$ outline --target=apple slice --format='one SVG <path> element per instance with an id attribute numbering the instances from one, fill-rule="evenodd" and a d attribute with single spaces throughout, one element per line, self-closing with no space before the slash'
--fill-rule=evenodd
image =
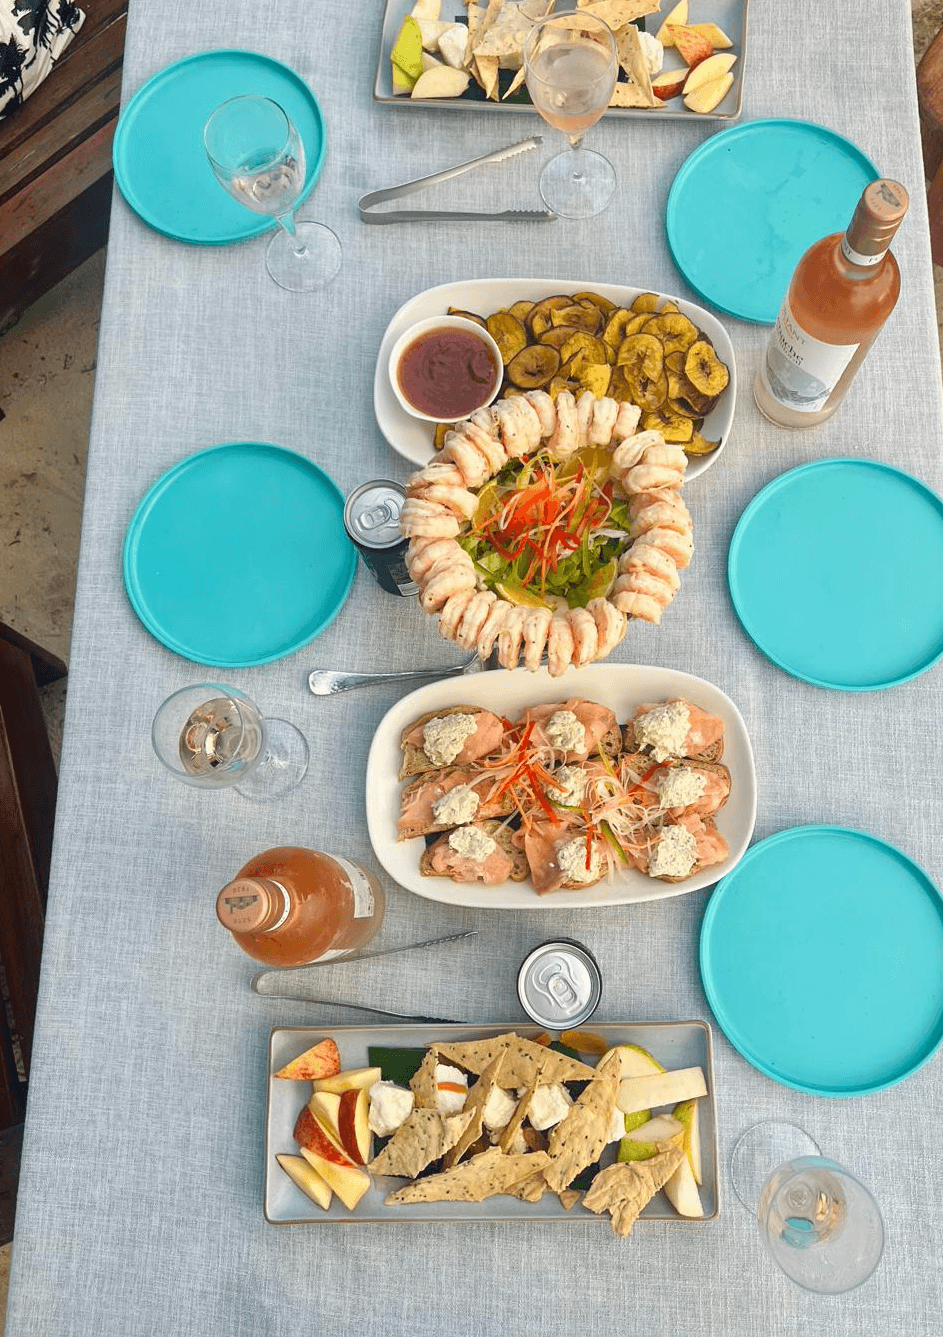
<path id="1" fill-rule="evenodd" d="M 704 1213 L 695 1179 L 687 1156 L 685 1156 L 676 1170 L 664 1185 L 666 1195 L 679 1214 L 685 1217 L 696 1218 L 703 1217 Z"/>
<path id="2" fill-rule="evenodd" d="M 341 1146 L 315 1117 L 307 1104 L 299 1114 L 294 1130 L 294 1137 L 301 1145 L 302 1149 L 316 1153 L 320 1158 L 340 1165 L 353 1166 L 353 1162 Z"/>
<path id="3" fill-rule="evenodd" d="M 370 1177 L 367 1172 L 352 1165 L 341 1165 L 323 1158 L 308 1148 L 302 1146 L 302 1154 L 307 1161 L 327 1183 L 349 1210 L 353 1210 L 370 1187 Z"/>
<path id="4" fill-rule="evenodd" d="M 620 1082 L 616 1104 L 625 1113 L 631 1113 L 644 1108 L 652 1108 L 706 1095 L 707 1091 L 704 1076 L 700 1066 L 624 1079 Z"/>
<path id="5" fill-rule="evenodd" d="M 692 68 L 713 53 L 713 47 L 709 38 L 702 33 L 689 26 L 669 25 L 669 29 L 679 53 L 689 67 Z"/>
<path id="6" fill-rule="evenodd" d="M 681 0 L 669 13 L 656 34 L 656 40 L 660 42 L 664 48 L 668 48 L 675 45 L 674 39 L 670 32 L 670 26 L 687 26 L 688 14 L 688 0 Z"/>
<path id="7" fill-rule="evenodd" d="M 737 56 L 723 53 L 711 55 L 688 72 L 684 85 L 684 95 L 687 96 L 706 83 L 720 79 L 729 72 L 736 61 Z"/>
<path id="8" fill-rule="evenodd" d="M 349 1089 L 368 1088 L 382 1079 L 382 1070 L 378 1067 L 366 1067 L 337 1072 L 334 1076 L 317 1079 L 313 1082 L 313 1090 L 330 1092 L 339 1094 Z"/>
<path id="9" fill-rule="evenodd" d="M 709 113 L 717 107 L 726 95 L 733 83 L 733 75 L 729 73 L 717 80 L 713 80 L 696 89 L 693 93 L 684 96 L 683 100 L 685 105 L 689 110 L 700 113 Z"/>
<path id="10" fill-rule="evenodd" d="M 308 1080 L 326 1077 L 340 1072 L 341 1067 L 339 1051 L 335 1041 L 331 1038 L 327 1038 L 305 1051 L 274 1074 L 277 1078 L 285 1078 L 295 1080 Z"/>
<path id="11" fill-rule="evenodd" d="M 707 36 L 715 50 L 732 47 L 733 43 L 727 34 L 716 24 L 712 22 L 704 22 L 695 24 L 687 25 Z"/>
<path id="12" fill-rule="evenodd" d="M 338 1114 L 341 1098 L 339 1094 L 321 1091 L 314 1091 L 307 1106 L 316 1119 L 335 1140 L 339 1140 L 339 1131 Z"/>
<path id="13" fill-rule="evenodd" d="M 326 1181 L 310 1163 L 301 1156 L 278 1154 L 276 1159 L 281 1167 L 305 1194 L 325 1210 L 329 1207 L 333 1191 Z"/>
<path id="14" fill-rule="evenodd" d="M 659 100 L 666 101 L 678 96 L 681 92 L 689 75 L 688 68 L 665 71 L 651 80 L 652 91 Z"/>
<path id="15" fill-rule="evenodd" d="M 345 1090 L 339 1098 L 338 1130 L 342 1146 L 357 1164 L 364 1165 L 371 1159 L 372 1135 L 369 1125 L 369 1092 L 367 1088 Z"/>

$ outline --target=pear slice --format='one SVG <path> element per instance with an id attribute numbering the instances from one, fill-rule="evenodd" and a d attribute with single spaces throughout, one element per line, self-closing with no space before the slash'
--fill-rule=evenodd
<path id="1" fill-rule="evenodd" d="M 663 1150 L 667 1144 L 680 1145 L 684 1130 L 681 1122 L 671 1115 L 666 1114 L 650 1119 L 640 1126 L 630 1131 L 620 1142 L 617 1160 L 625 1162 L 650 1159 Z"/>
<path id="2" fill-rule="evenodd" d="M 681 1216 L 692 1218 L 702 1218 L 704 1214 L 697 1185 L 687 1155 L 681 1161 L 677 1169 L 664 1185 L 664 1190 L 669 1200 Z"/>
<path id="3" fill-rule="evenodd" d="M 609 1053 L 617 1052 L 619 1056 L 619 1075 L 621 1079 L 644 1076 L 665 1071 L 664 1067 L 644 1048 L 636 1044 L 619 1045 L 602 1057 L 607 1058 Z"/>
<path id="4" fill-rule="evenodd" d="M 683 1129 L 682 1146 L 689 1160 L 694 1177 L 699 1186 L 703 1183 L 701 1148 L 699 1125 L 699 1108 L 697 1099 L 689 1099 L 678 1104 L 673 1111 L 674 1118 L 681 1122 Z"/>
<path id="5" fill-rule="evenodd" d="M 624 1079 L 620 1082 L 617 1098 L 617 1106 L 625 1113 L 631 1113 L 644 1108 L 655 1108 L 706 1095 L 707 1091 L 703 1071 L 698 1067 L 683 1069 Z"/>

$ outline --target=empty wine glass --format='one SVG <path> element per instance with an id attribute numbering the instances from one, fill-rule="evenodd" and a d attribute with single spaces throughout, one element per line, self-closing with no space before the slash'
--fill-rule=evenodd
<path id="1" fill-rule="evenodd" d="M 601 154 L 581 147 L 586 131 L 599 120 L 608 107 L 618 75 L 618 52 L 614 35 L 602 19 L 577 11 L 551 15 L 532 27 L 523 48 L 526 84 L 535 107 L 549 124 L 567 134 L 573 147 L 547 162 L 540 177 L 540 193 L 548 208 L 565 217 L 580 218 L 596 215 L 610 203 L 615 187 L 615 172 L 610 162 Z"/>
<path id="2" fill-rule="evenodd" d="M 234 787 L 242 796 L 259 802 L 283 797 L 301 782 L 308 767 L 309 749 L 302 733 L 290 722 L 275 718 L 263 718 L 254 702 L 240 690 L 226 684 L 207 682 L 181 688 L 164 701 L 157 712 L 152 727 L 152 742 L 158 758 L 175 777 L 188 784 L 206 788 Z"/>
<path id="3" fill-rule="evenodd" d="M 757 1124 L 743 1132 L 730 1159 L 733 1185 L 743 1205 L 757 1217 L 762 1238 L 776 1263 L 787 1276 L 805 1289 L 821 1294 L 841 1294 L 861 1285 L 875 1270 L 883 1253 L 884 1231 L 879 1207 L 866 1187 L 847 1169 L 822 1154 L 813 1139 L 799 1127 L 787 1122 L 770 1121 Z"/>
<path id="4" fill-rule="evenodd" d="M 339 272 L 342 256 L 340 241 L 329 227 L 310 220 L 295 220 L 294 208 L 306 182 L 305 148 L 298 131 L 284 110 L 273 100 L 256 94 L 231 98 L 212 113 L 204 129 L 204 142 L 209 161 L 218 180 L 232 196 L 251 210 L 273 216 L 280 225 L 265 254 L 268 273 L 283 288 L 295 292 L 311 291 L 325 285 Z"/>

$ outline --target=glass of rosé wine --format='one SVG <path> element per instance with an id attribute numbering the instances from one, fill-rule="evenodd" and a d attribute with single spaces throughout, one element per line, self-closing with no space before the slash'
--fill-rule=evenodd
<path id="1" fill-rule="evenodd" d="M 524 44 L 523 54 L 526 84 L 534 105 L 549 125 L 566 133 L 572 146 L 546 163 L 540 178 L 540 194 L 547 207 L 563 217 L 584 218 L 600 213 L 609 203 L 615 190 L 615 171 L 605 156 L 582 146 L 584 135 L 601 117 L 609 106 L 618 75 L 618 52 L 614 35 L 604 21 L 580 10 L 548 16 L 532 28 Z"/>

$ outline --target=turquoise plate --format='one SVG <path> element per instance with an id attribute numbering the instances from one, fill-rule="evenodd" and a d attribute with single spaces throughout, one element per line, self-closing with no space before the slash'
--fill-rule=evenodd
<path id="1" fill-rule="evenodd" d="M 261 53 L 236 49 L 207 51 L 183 58 L 158 72 L 136 92 L 119 119 L 113 146 L 114 176 L 127 202 L 149 226 L 175 239 L 199 244 L 221 244 L 245 240 L 277 227 L 276 219 L 252 211 L 229 195 L 211 170 L 203 142 L 203 129 L 212 111 L 228 99 L 243 94 L 261 94 L 279 103 L 297 127 L 305 147 L 307 167 L 306 180 L 299 202 L 309 194 L 320 174 L 326 150 L 326 127 L 317 98 L 303 79 L 287 65 Z"/>
<path id="2" fill-rule="evenodd" d="M 234 442 L 200 451 L 179 462 L 153 484 L 139 505 L 129 527 L 124 546 L 124 580 L 131 603 L 146 628 L 168 648 L 197 663 L 226 668 L 255 666 L 285 656 L 309 642 L 333 620 L 348 596 L 356 569 L 356 553 L 343 524 L 344 498 L 332 479 L 317 464 L 290 450 L 267 443 Z"/>
<path id="3" fill-rule="evenodd" d="M 728 558 L 728 581 L 733 604 L 745 630 L 765 655 L 790 674 L 821 686 L 849 691 L 877 690 L 900 684 L 927 670 L 943 656 L 943 499 L 914 476 L 874 460 L 825 459 L 796 468 L 771 481 L 746 507 L 734 531 Z"/>
<path id="4" fill-rule="evenodd" d="M 816 825 L 785 830 L 754 845 L 714 891 L 704 917 L 699 945 L 703 987 L 718 1023 L 734 1047 L 757 1069 L 782 1084 L 825 1097 L 864 1095 L 899 1083 L 923 1065 L 943 1043 L 943 900 L 929 876 L 903 852 L 871 834 L 837 826 Z"/>
<path id="5" fill-rule="evenodd" d="M 667 203 L 667 237 L 675 263 L 693 289 L 719 309 L 749 322 L 774 323 L 798 260 L 813 242 L 832 232 L 844 230 L 866 185 L 880 175 L 872 161 L 848 139 L 824 127 L 802 120 L 774 119 L 748 122 L 712 136 L 687 158 L 672 184 Z"/>

